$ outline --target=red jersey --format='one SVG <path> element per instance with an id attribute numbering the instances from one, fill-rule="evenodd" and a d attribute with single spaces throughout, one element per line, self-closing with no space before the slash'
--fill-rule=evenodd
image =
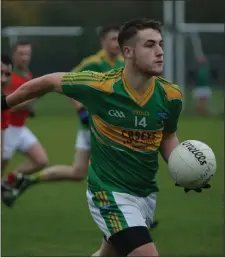
<path id="1" fill-rule="evenodd" d="M 4 130 L 8 127 L 9 123 L 9 119 L 10 115 L 9 110 L 3 110 L 1 113 L 1 130 Z"/>
<path id="2" fill-rule="evenodd" d="M 27 76 L 25 77 L 23 73 L 17 68 L 16 67 L 12 73 L 10 83 L 8 87 L 7 88 L 7 92 L 10 93 L 14 92 L 14 91 L 26 82 L 32 79 L 32 74 L 29 72 L 27 72 Z M 29 112 L 25 110 L 24 111 L 18 112 L 10 112 L 10 116 L 9 123 L 10 125 L 20 127 L 24 126 L 27 119 L 29 115 Z"/>

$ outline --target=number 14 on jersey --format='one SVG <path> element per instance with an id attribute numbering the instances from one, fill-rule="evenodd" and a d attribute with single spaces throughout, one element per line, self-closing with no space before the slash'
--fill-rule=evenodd
<path id="1" fill-rule="evenodd" d="M 135 116 L 135 120 L 134 124 L 135 122 L 135 127 L 139 127 L 140 126 L 145 128 L 147 125 L 146 117 L 143 117 Z"/>

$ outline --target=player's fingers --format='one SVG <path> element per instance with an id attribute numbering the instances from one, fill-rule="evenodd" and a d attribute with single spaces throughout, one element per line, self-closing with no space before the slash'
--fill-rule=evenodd
<path id="1" fill-rule="evenodd" d="M 202 188 L 198 188 L 198 189 L 193 190 L 198 193 L 202 192 Z"/>

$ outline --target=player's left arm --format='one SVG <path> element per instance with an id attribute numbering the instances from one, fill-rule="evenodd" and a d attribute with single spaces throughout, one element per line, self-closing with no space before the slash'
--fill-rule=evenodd
<path id="1" fill-rule="evenodd" d="M 160 147 L 160 152 L 165 162 L 168 162 L 169 157 L 174 148 L 179 144 L 179 140 L 176 133 L 179 118 L 182 108 L 182 99 L 177 98 L 175 99 L 171 99 L 169 102 L 169 115 L 167 119 L 164 124 L 163 137 Z"/>

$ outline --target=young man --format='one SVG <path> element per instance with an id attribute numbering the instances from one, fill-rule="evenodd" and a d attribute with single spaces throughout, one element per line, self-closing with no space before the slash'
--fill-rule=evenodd
<path id="1" fill-rule="evenodd" d="M 178 120 L 182 107 L 181 94 L 179 87 L 159 77 L 163 69 L 163 44 L 159 22 L 144 19 L 129 21 L 121 28 L 118 39 L 125 61 L 125 68 L 111 71 L 105 74 L 88 71 L 73 73 L 54 73 L 33 80 L 25 84 L 10 96 L 2 97 L 2 108 L 5 109 L 48 92 L 57 92 L 75 99 L 79 101 L 88 108 L 91 131 L 91 163 L 89 167 L 87 197 L 91 215 L 105 236 L 105 240 L 101 248 L 94 256 L 113 256 L 113 251 L 123 256 L 158 256 L 158 252 L 149 233 L 148 228 L 152 221 L 156 202 L 156 194 L 158 187 L 155 176 L 158 170 L 158 154 L 161 153 L 165 161 L 167 162 L 171 152 L 179 143 L 176 133 Z"/>
<path id="2" fill-rule="evenodd" d="M 11 109 L 10 112 L 9 126 L 6 130 L 4 136 L 3 162 L 2 169 L 3 170 L 7 167 L 8 162 L 16 151 L 20 151 L 24 153 L 29 159 L 23 163 L 16 168 L 3 182 L 7 184 L 16 178 L 16 173 L 20 173 L 29 174 L 42 168 L 46 166 L 48 162 L 47 156 L 45 150 L 39 142 L 35 135 L 27 128 L 25 124 L 30 112 L 29 108 L 31 103 L 35 100 L 33 99 L 26 102 L 16 106 Z M 13 50 L 13 60 L 14 68 L 12 74 L 10 83 L 7 89 L 7 94 L 14 92 L 17 89 L 23 84 L 28 81 L 32 79 L 32 75 L 28 68 L 30 63 L 31 55 L 31 44 L 27 42 L 18 42 L 15 46 Z"/>
<path id="3" fill-rule="evenodd" d="M 10 59 L 7 55 L 1 55 L 1 93 L 4 93 L 9 83 L 12 71 L 12 63 Z M 8 127 L 9 123 L 9 110 L 3 110 L 1 113 L 1 167 L 3 166 L 2 157 L 2 151 L 4 147 L 4 141 L 3 141 L 5 130 Z M 3 171 L 1 175 L 2 177 L 3 175 Z"/>

